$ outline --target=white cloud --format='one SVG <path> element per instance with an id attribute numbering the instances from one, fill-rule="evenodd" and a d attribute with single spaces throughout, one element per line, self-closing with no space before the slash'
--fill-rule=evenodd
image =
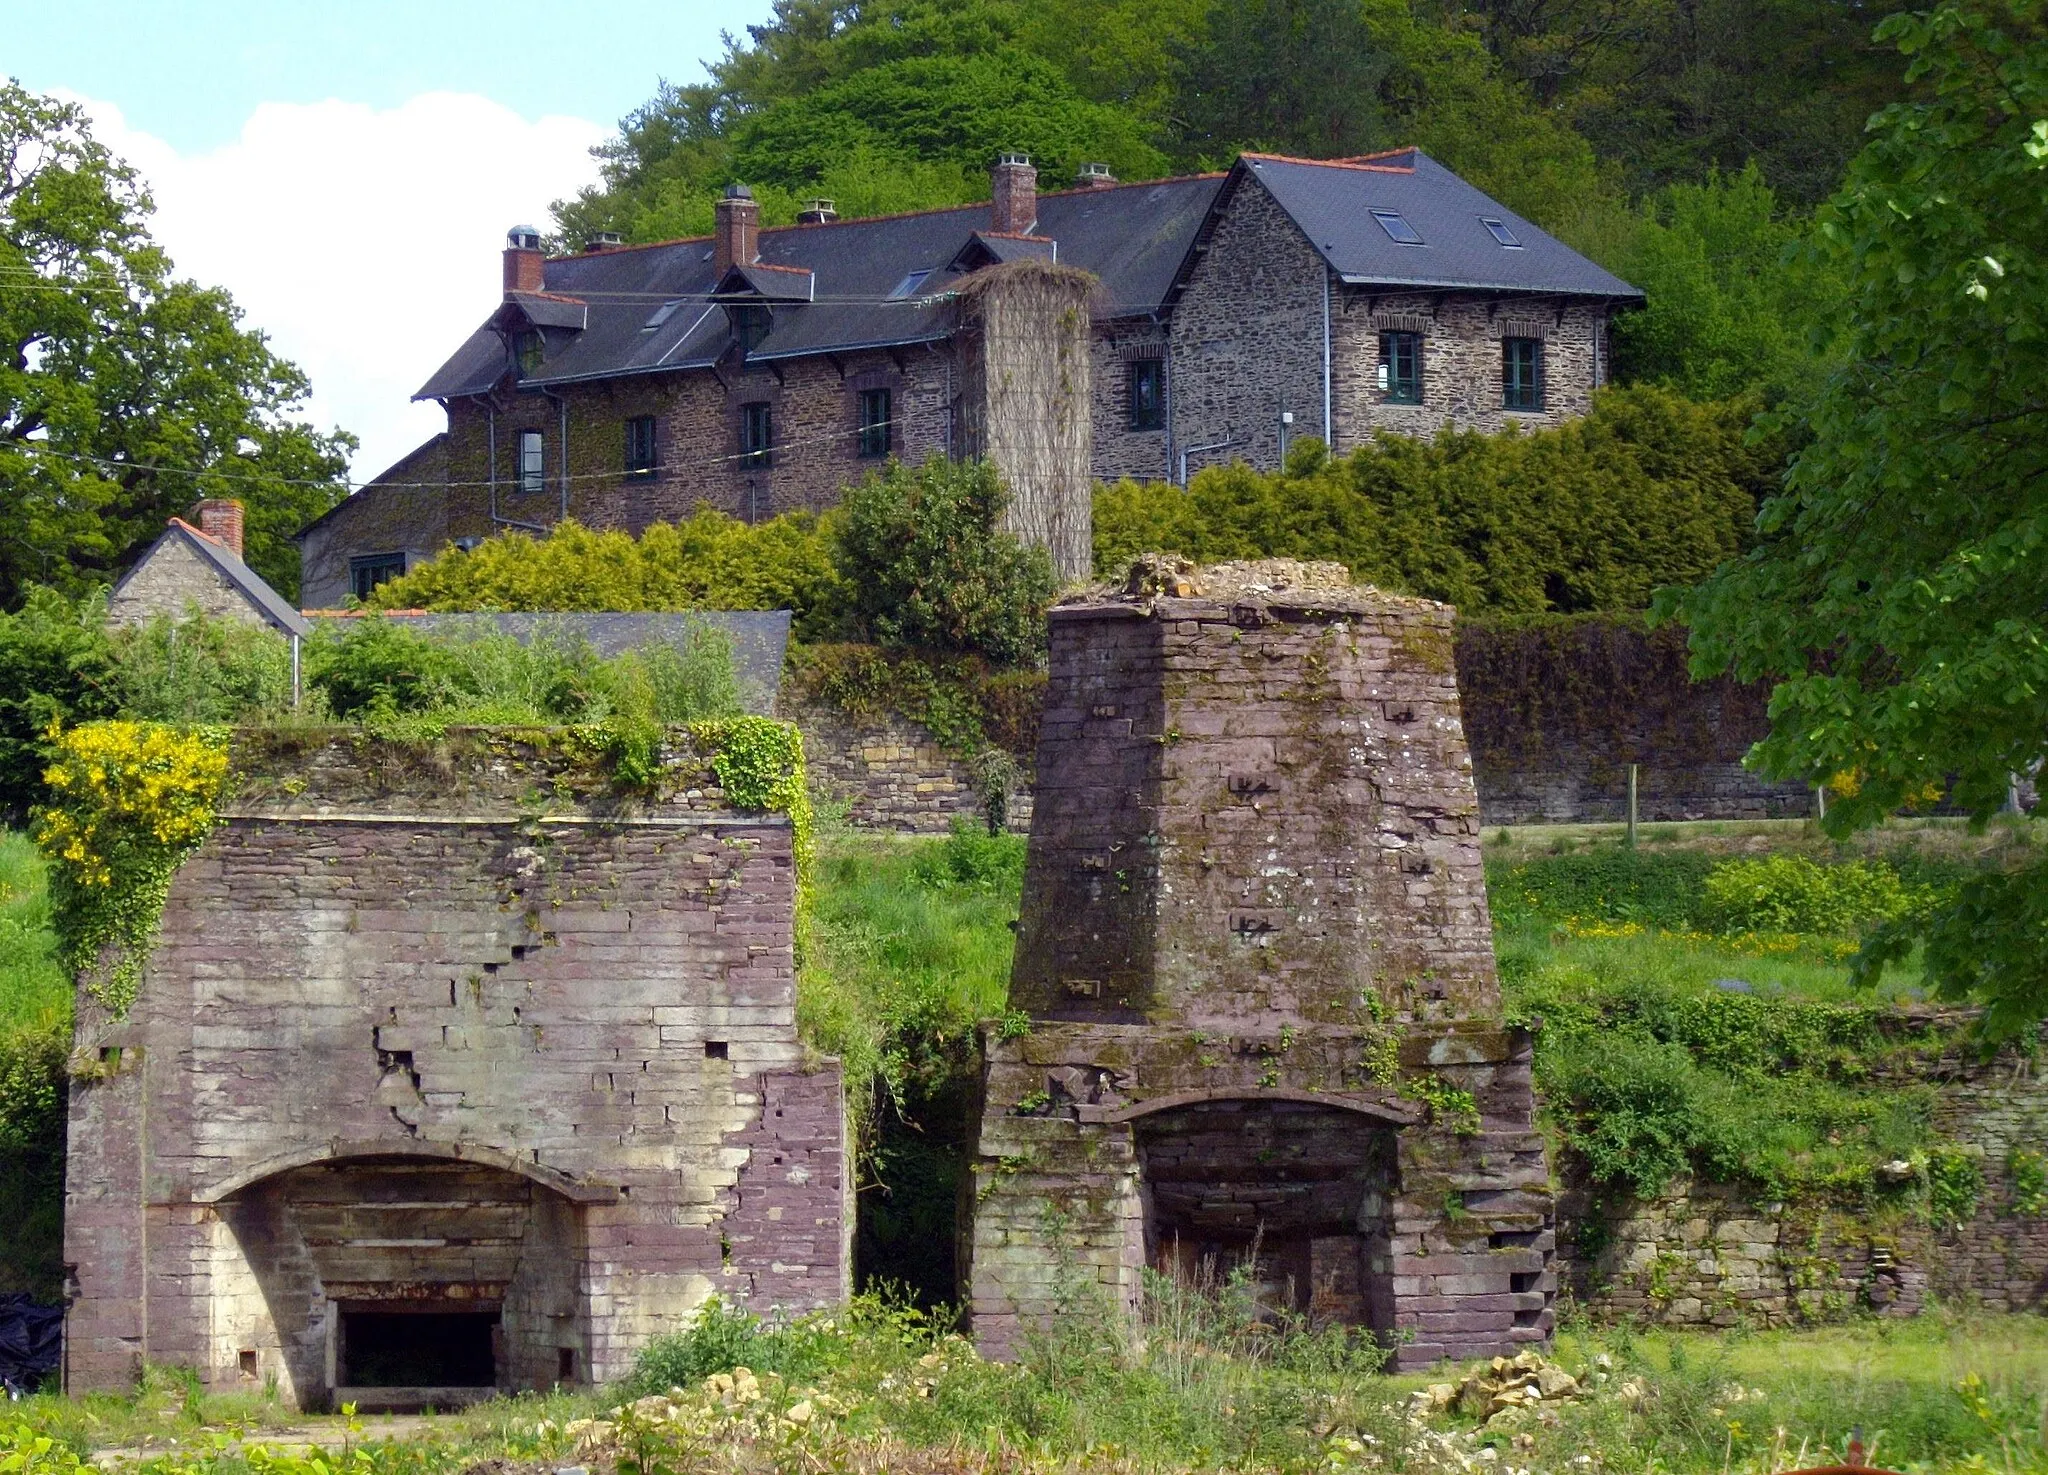
<path id="1" fill-rule="evenodd" d="M 157 203 L 154 232 L 183 276 L 226 288 L 278 351 L 299 365 L 313 381 L 312 418 L 322 429 L 338 423 L 362 441 L 351 472 L 358 480 L 373 476 L 446 423 L 438 405 L 409 403 L 409 397 L 492 308 L 498 299 L 503 232 L 514 223 L 547 224 L 548 205 L 594 178 L 589 150 L 609 131 L 587 120 L 553 115 L 531 123 L 487 97 L 427 92 L 389 110 L 338 101 L 259 105 L 233 144 L 185 157 L 153 135 L 130 129 L 116 106 L 81 97 L 99 139 L 143 174 Z"/>

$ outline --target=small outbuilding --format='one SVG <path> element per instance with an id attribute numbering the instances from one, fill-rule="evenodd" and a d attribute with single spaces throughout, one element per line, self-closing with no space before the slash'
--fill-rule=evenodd
<path id="1" fill-rule="evenodd" d="M 193 521 L 172 517 L 164 533 L 111 590 L 107 617 L 113 625 L 142 625 L 159 616 L 179 617 L 194 609 L 212 617 L 266 624 L 292 639 L 303 639 L 312 628 L 296 609 L 243 561 L 244 508 L 238 500 L 209 499 L 197 503 L 190 513 Z"/>

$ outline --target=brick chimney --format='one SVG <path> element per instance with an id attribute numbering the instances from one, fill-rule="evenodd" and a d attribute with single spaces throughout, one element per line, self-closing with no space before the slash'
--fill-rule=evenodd
<path id="1" fill-rule="evenodd" d="M 1075 181 L 1075 187 L 1085 189 L 1105 189 L 1115 187 L 1118 182 L 1107 163 L 1084 163 L 1079 166 Z"/>
<path id="2" fill-rule="evenodd" d="M 503 255 L 503 287 L 506 294 L 539 292 L 543 290 L 543 258 L 540 233 L 532 225 L 517 225 L 507 232 L 507 242 Z"/>
<path id="3" fill-rule="evenodd" d="M 1031 234 L 1037 222 L 1037 172 L 1027 155 L 1019 153 L 1003 153 L 992 170 L 992 196 L 991 229 L 997 234 Z"/>
<path id="4" fill-rule="evenodd" d="M 205 535 L 222 545 L 238 559 L 243 557 L 244 535 L 244 507 L 240 501 L 231 499 L 207 499 L 199 502 L 192 508 L 191 519 Z"/>
<path id="5" fill-rule="evenodd" d="M 715 205 L 714 266 L 716 274 L 721 276 L 734 265 L 750 265 L 758 261 L 758 229 L 759 207 L 747 186 L 732 183 Z"/>

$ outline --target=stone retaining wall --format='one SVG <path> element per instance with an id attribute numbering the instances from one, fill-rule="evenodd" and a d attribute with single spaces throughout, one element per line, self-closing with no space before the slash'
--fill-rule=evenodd
<path id="1" fill-rule="evenodd" d="M 2038 1153 L 2048 1148 L 2048 1068 L 2015 1048 L 1981 1061 L 1959 1043 L 1898 1083 L 1935 1086 L 1937 1130 L 1974 1156 L 1985 1181 L 1974 1212 L 1959 1224 L 1931 1225 L 1917 1203 L 1868 1210 L 1804 1203 L 1760 1202 L 1724 1185 L 1680 1182 L 1654 1201 L 1606 1205 L 1569 1162 L 1558 1207 L 1563 1281 L 1572 1295 L 1599 1315 L 1678 1325 L 1776 1324 L 1837 1318 L 1859 1309 L 1896 1317 L 1920 1311 L 1930 1293 L 1947 1301 L 2006 1311 L 2039 1310 L 2048 1299 L 2048 1212 L 2026 1202 L 2010 1168 L 2014 1149 Z"/>

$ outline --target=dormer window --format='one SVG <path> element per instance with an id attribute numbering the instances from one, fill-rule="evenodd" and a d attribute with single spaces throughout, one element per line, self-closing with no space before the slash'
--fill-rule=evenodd
<path id="1" fill-rule="evenodd" d="M 754 305 L 744 305 L 735 309 L 735 330 L 743 356 L 750 353 L 768 335 L 772 322 L 770 310 L 766 306 Z"/>
<path id="2" fill-rule="evenodd" d="M 1371 214 L 1393 241 L 1403 244 L 1423 245 L 1423 239 L 1398 211 L 1386 210 L 1371 210 Z"/>
<path id="3" fill-rule="evenodd" d="M 1501 246 L 1516 249 L 1522 249 L 1522 244 L 1501 218 L 1482 217 L 1482 223 Z"/>
<path id="4" fill-rule="evenodd" d="M 529 374 L 539 370 L 542 361 L 543 341 L 540 332 L 536 329 L 529 327 L 514 332 L 512 345 L 515 362 L 520 373 Z"/>

